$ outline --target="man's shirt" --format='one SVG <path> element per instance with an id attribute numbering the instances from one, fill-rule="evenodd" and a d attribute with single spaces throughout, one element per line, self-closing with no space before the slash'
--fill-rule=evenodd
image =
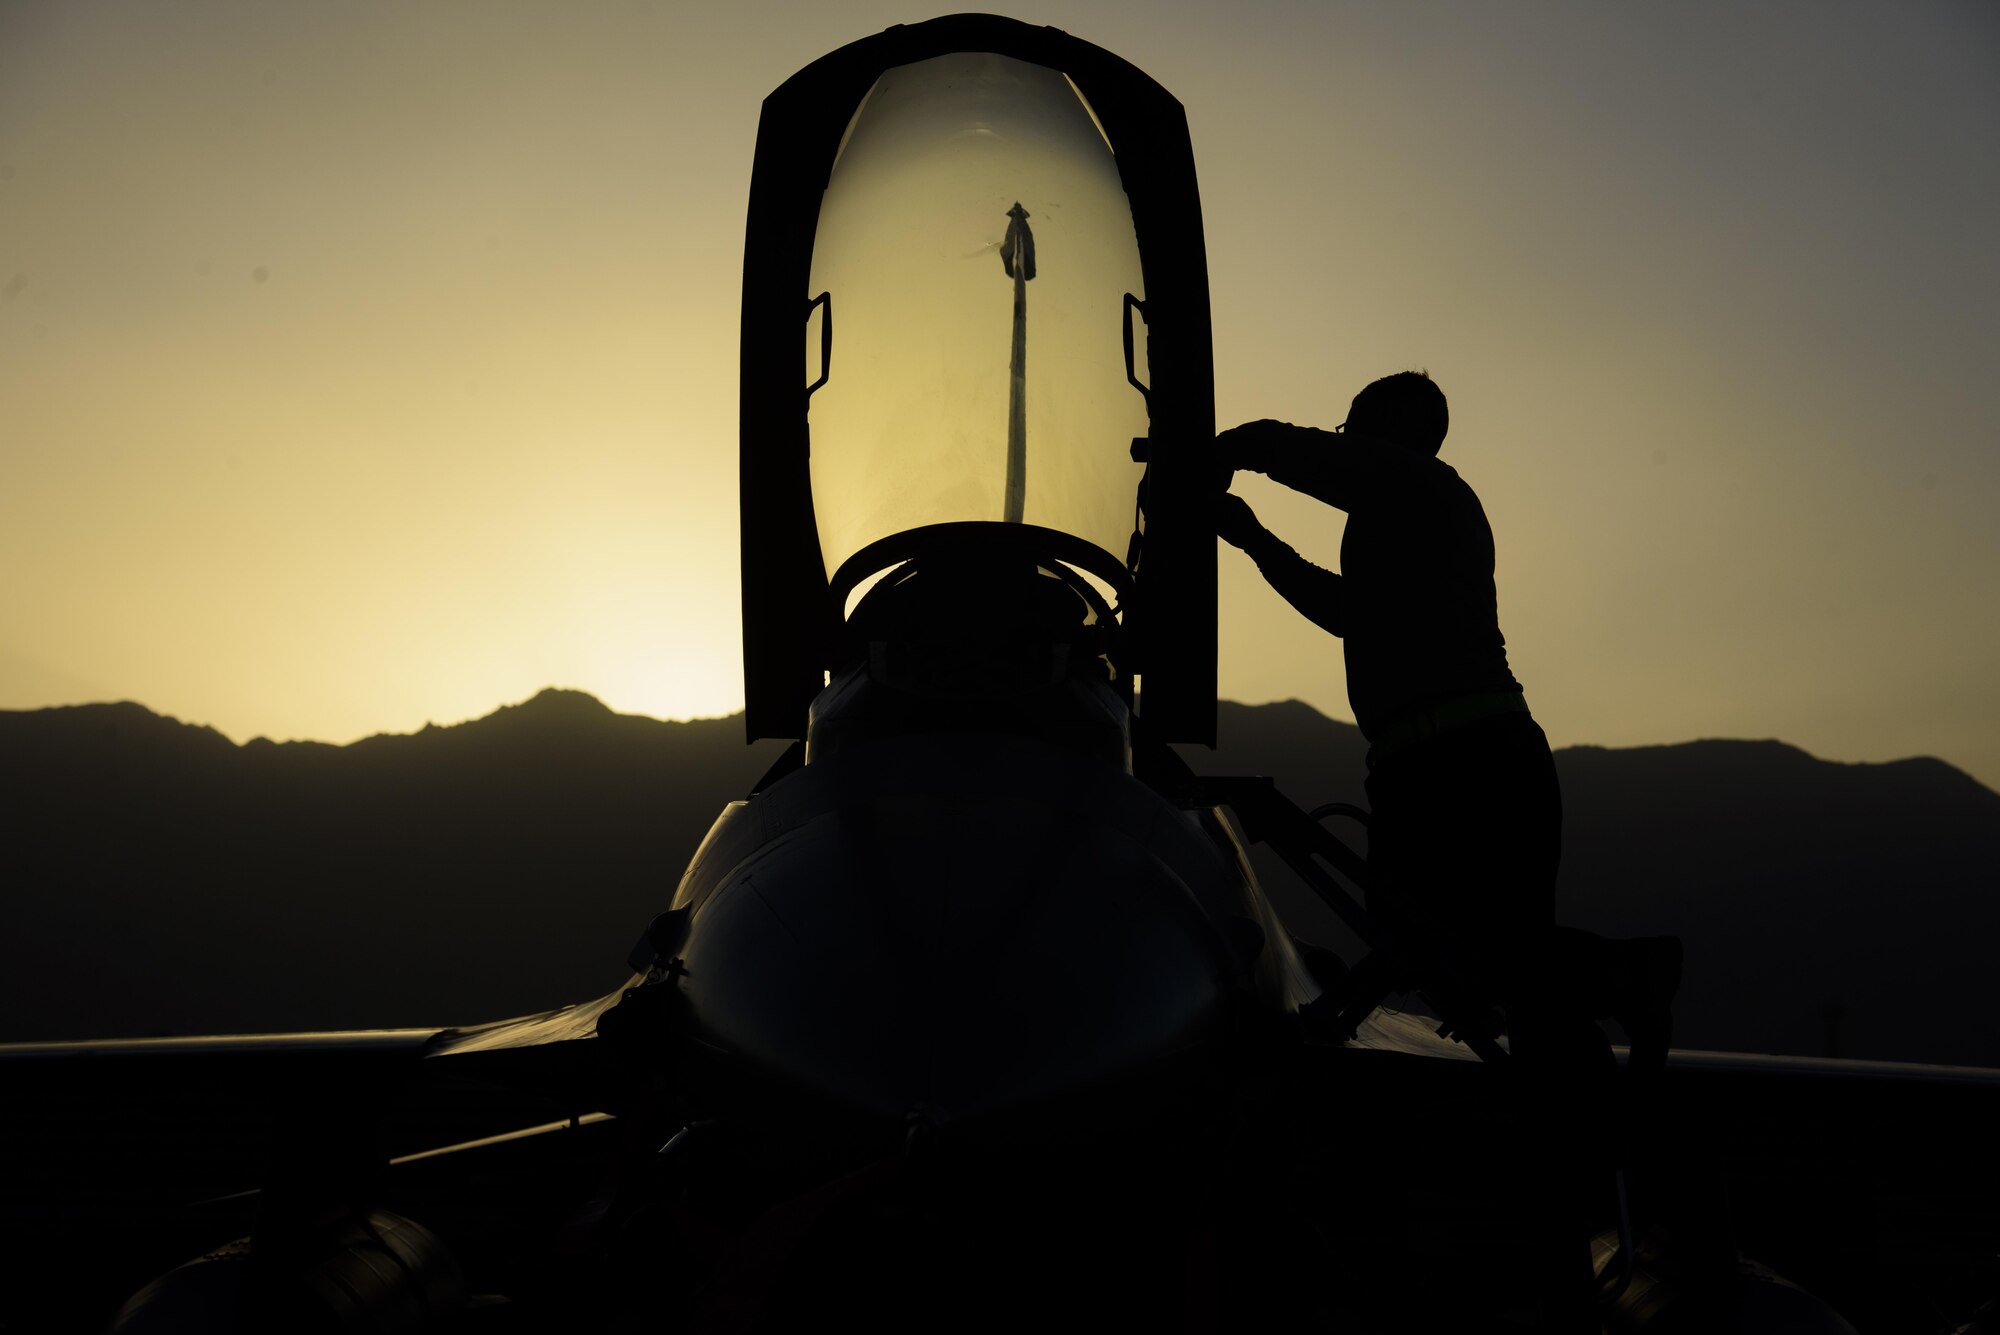
<path id="1" fill-rule="evenodd" d="M 1422 710 L 1471 693 L 1522 690 L 1508 666 L 1497 618 L 1493 536 L 1478 497 L 1453 469 L 1433 456 L 1296 426 L 1260 458 L 1243 460 L 1244 466 L 1348 512 L 1338 575 L 1313 565 L 1273 536 L 1257 542 L 1249 552 L 1271 585 L 1306 617 L 1343 639 L 1350 704 L 1363 734 L 1375 740 L 1387 725 Z"/>

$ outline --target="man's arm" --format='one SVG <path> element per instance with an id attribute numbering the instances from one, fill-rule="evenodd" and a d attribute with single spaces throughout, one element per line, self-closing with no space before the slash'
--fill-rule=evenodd
<path id="1" fill-rule="evenodd" d="M 1335 636 L 1344 636 L 1348 622 L 1346 590 L 1342 577 L 1311 563 L 1262 525 L 1245 502 L 1233 495 L 1223 495 L 1218 506 L 1218 535 L 1250 556 L 1273 589 L 1306 618 Z"/>
<path id="2" fill-rule="evenodd" d="M 1217 449 L 1227 467 L 1262 473 L 1285 486 L 1351 513 L 1357 504 L 1365 504 L 1381 489 L 1400 460 L 1393 446 L 1365 438 L 1265 419 L 1227 429 L 1216 436 Z"/>

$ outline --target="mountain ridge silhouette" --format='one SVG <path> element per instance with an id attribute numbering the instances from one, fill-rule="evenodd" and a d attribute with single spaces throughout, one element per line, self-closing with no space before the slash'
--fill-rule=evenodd
<path id="1" fill-rule="evenodd" d="M 685 863 L 723 803 L 744 796 L 783 749 L 776 741 L 744 746 L 741 715 L 676 722 L 617 712 L 583 691 L 550 688 L 477 719 L 345 743 L 231 739 L 128 702 L 0 712 L 0 771 L 12 892 L 0 901 L 0 1039 L 474 1022 L 597 996 L 622 981 L 625 949 L 669 897 Z M 1567 804 L 1562 918 L 1614 936 L 1677 931 L 1690 943 L 1680 1034 L 1689 1045 L 2000 1065 L 2000 1005 L 1987 995 L 1982 945 L 2000 931 L 2000 796 L 1939 759 L 1842 765 L 1776 740 L 1706 740 L 1632 748 L 1572 747 L 1557 753 Z M 1183 749 L 1200 771 L 1270 774 L 1299 803 L 1362 802 L 1365 745 L 1355 727 L 1289 701 L 1219 707 L 1219 750 Z M 1337 942 L 1334 920 L 1260 847 L 1252 858 L 1298 935 Z"/>

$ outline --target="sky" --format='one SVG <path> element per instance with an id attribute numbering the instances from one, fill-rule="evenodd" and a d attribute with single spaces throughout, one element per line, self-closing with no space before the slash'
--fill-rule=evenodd
<path id="1" fill-rule="evenodd" d="M 736 500 L 736 326 L 748 177 L 762 96 L 833 46 L 935 12 L 903 4 L 269 3 L 67 0 L 0 7 L 0 709 L 126 698 L 236 737 L 347 739 L 476 717 L 553 684 L 590 690 L 618 709 L 676 718 L 741 707 Z M 1147 70 L 1186 105 L 1202 187 L 1221 423 L 1268 417 L 1331 427 L 1362 383 L 1396 369 L 1427 368 L 1452 399 L 1445 457 L 1479 492 L 1496 531 L 1501 618 L 1514 667 L 1554 744 L 1640 745 L 1718 736 L 1778 737 L 1839 761 L 1938 755 L 2000 788 L 2000 321 L 2000 9 L 1964 3 L 1252 3 L 1084 4 L 1008 10 L 1107 47 Z M 1296 698 L 1348 718 L 1339 650 L 1223 551 L 1221 694 L 1246 702 Z M 1238 485 L 1270 526 L 1315 560 L 1336 562 L 1341 516 L 1253 477 Z"/>

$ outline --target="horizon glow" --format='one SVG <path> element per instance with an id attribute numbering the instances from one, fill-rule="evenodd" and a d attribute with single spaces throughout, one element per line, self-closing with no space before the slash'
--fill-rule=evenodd
<path id="1" fill-rule="evenodd" d="M 564 682 L 631 713 L 713 717 L 741 708 L 735 479 L 736 307 L 748 173 L 760 99 L 797 68 L 849 39 L 929 13 L 887 3 L 830 13 L 795 3 L 755 16 L 669 7 L 363 3 L 328 12 L 206 0 L 166 9 L 126 0 L 37 1 L 0 10 L 0 407 L 0 708 L 128 698 L 231 735 L 338 740 L 474 717 Z M 2000 118 L 2000 15 L 1971 5 L 1830 6 L 1807 25 L 1778 3 L 1628 13 L 1554 1 L 1504 9 L 1446 1 L 1347 13 L 1269 2 L 1228 14 L 1111 3 L 1038 13 L 1144 67 L 1186 104 L 1202 178 L 1221 424 L 1267 416 L 1331 426 L 1361 383 L 1394 369 L 1428 367 L 1453 402 L 1445 457 L 1479 490 L 1497 534 L 1502 627 L 1536 713 L 1558 746 L 1772 736 L 1841 761 L 1934 754 L 2000 787 L 2000 617 L 2000 394 L 1989 371 L 2000 351 L 2000 166 L 1986 141 Z M 1247 702 L 1292 698 L 1347 719 L 1338 646 L 1294 616 L 1233 551 L 1222 554 L 1222 695 Z M 1341 517 L 1250 478 L 1241 489 L 1270 525 L 1311 558 L 1335 561 Z"/>

